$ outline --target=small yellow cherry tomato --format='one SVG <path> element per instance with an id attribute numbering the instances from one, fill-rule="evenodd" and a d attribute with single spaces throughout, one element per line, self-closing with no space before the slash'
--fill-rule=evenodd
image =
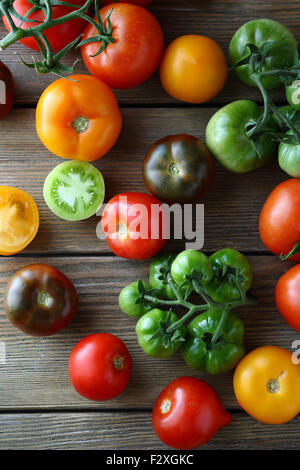
<path id="1" fill-rule="evenodd" d="M 215 41 L 206 36 L 194 35 L 186 35 L 177 38 L 166 48 L 161 62 L 160 71 L 160 76 L 161 82 L 166 91 L 173 97 L 186 102 L 193 103 L 201 103 L 209 101 L 219 93 L 225 84 L 227 76 L 227 69 L 226 60 L 223 51 Z"/>
<path id="2" fill-rule="evenodd" d="M 0 255 L 11 255 L 22 251 L 34 238 L 38 230 L 39 224 L 39 215 L 37 207 L 32 197 L 22 190 L 6 186 L 0 186 Z"/>
<path id="3" fill-rule="evenodd" d="M 233 381 L 235 396 L 241 407 L 250 415 L 259 421 L 269 424 L 279 424 L 287 422 L 296 416 L 300 410 L 300 366 L 292 362 L 292 353 L 282 348 L 274 346 L 266 346 L 255 349 L 242 359 L 235 370 Z"/>

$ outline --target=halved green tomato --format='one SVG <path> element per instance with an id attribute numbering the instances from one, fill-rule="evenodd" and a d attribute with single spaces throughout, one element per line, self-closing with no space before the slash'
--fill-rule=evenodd
<path id="1" fill-rule="evenodd" d="M 103 178 L 98 169 L 86 162 L 72 160 L 58 165 L 50 172 L 45 181 L 43 193 L 46 204 L 53 213 L 64 220 L 73 221 L 77 221 L 89 218 L 96 213 L 103 203 L 105 192 L 105 187 Z"/>

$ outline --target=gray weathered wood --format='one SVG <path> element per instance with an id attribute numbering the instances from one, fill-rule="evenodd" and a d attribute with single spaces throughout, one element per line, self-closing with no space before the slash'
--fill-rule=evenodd
<path id="1" fill-rule="evenodd" d="M 88 450 L 165 450 L 169 449 L 157 437 L 152 427 L 150 412 L 117 412 L 113 413 L 93 412 L 86 413 L 49 413 L 0 415 L 0 449 L 31 449 L 40 450 L 44 449 L 59 450 L 69 449 Z M 231 424 L 224 428 L 220 429 L 208 443 L 201 447 L 201 450 L 270 450 L 299 450 L 298 432 L 300 421 L 299 416 L 288 423 L 276 426 L 265 425 L 256 421 L 243 413 L 235 413 Z M 198 464 L 200 456 L 196 454 L 194 458 L 194 464 Z M 113 457 L 113 451 L 108 455 Z"/>

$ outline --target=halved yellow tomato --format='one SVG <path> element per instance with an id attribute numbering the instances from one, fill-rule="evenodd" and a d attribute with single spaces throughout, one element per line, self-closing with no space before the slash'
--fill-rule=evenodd
<path id="1" fill-rule="evenodd" d="M 16 188 L 5 186 L 0 186 L 0 255 L 8 256 L 22 251 L 34 238 L 38 230 L 39 224 L 39 215 L 37 207 L 32 197 L 22 190 Z"/>

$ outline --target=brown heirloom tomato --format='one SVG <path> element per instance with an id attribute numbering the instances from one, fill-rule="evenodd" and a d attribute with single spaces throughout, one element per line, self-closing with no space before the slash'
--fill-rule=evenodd
<path id="1" fill-rule="evenodd" d="M 212 157 L 206 146 L 199 140 L 192 136 L 183 134 L 166 136 L 154 144 L 148 152 L 144 159 L 142 169 L 144 182 L 148 190 L 160 200 L 170 203 L 185 203 L 199 200 L 205 193 L 212 183 L 214 175 L 214 162 Z"/>
<path id="2" fill-rule="evenodd" d="M 0 61 L 0 119 L 6 116 L 12 107 L 14 100 L 15 95 L 14 88 L 13 78 L 11 73 L 4 63 Z"/>
<path id="3" fill-rule="evenodd" d="M 9 282 L 6 289 L 4 299 L 4 308 L 9 319 L 17 328 L 26 333 L 33 336 L 48 336 L 53 334 L 66 327 L 73 317 L 78 307 L 78 298 L 75 288 L 69 279 L 61 272 L 55 268 L 45 264 L 34 264 L 25 267 L 16 272 L 12 277 Z"/>

